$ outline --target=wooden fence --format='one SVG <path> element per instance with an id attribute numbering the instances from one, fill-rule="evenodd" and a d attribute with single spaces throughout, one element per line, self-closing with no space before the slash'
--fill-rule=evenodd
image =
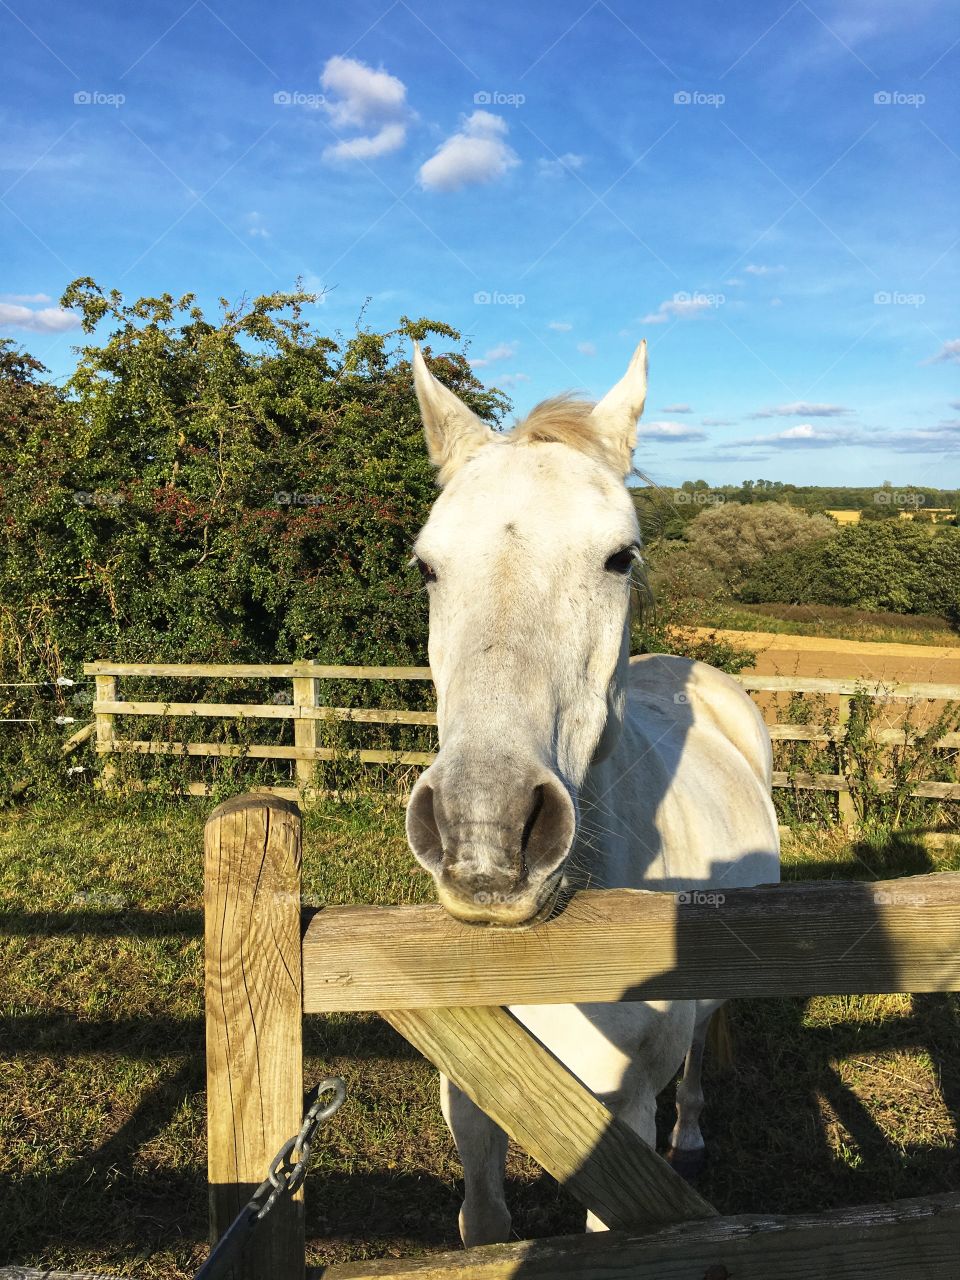
<path id="1" fill-rule="evenodd" d="M 97 661 L 85 664 L 84 673 L 96 677 L 96 751 L 103 756 L 124 753 L 287 760 L 295 762 L 296 784 L 261 788 L 287 799 L 310 799 L 315 793 L 312 788 L 315 762 L 337 759 L 338 749 L 318 745 L 318 727 L 323 721 L 358 722 L 374 725 L 435 726 L 437 716 L 431 711 L 324 706 L 322 695 L 323 682 L 349 680 L 430 681 L 430 668 L 328 666 L 307 662 L 279 664 L 134 664 Z M 838 724 L 829 726 L 777 723 L 768 725 L 772 740 L 842 745 L 853 697 L 861 692 L 900 703 L 922 700 L 941 702 L 960 701 L 960 686 L 929 683 L 903 683 L 810 677 L 789 677 L 743 674 L 737 678 L 749 692 L 790 693 L 836 696 L 839 702 Z M 164 742 L 118 736 L 116 723 L 117 716 L 293 720 L 294 745 L 199 742 Z M 290 704 L 260 704 L 122 700 L 118 696 L 118 680 L 123 677 L 275 679 L 290 683 Z M 854 816 L 849 784 L 841 772 L 813 773 L 779 770 L 773 776 L 774 787 L 838 793 L 841 820 L 848 821 Z M 364 749 L 349 754 L 362 764 L 427 765 L 435 758 L 434 752 Z M 960 782 L 921 781 L 911 788 L 910 796 L 941 800 L 960 800 Z M 874 740 L 889 746 L 903 745 L 912 737 L 906 729 L 877 729 Z M 950 732 L 938 741 L 942 748 L 960 748 L 960 732 Z M 193 782 L 186 787 L 191 794 L 208 795 L 211 790 L 209 783 Z M 107 784 L 114 773 L 109 761 L 103 772 Z"/>
<path id="2" fill-rule="evenodd" d="M 686 1280 L 703 1277 L 857 1280 L 870 1275 L 955 1278 L 960 1195 L 942 1195 L 814 1215 L 722 1217 L 530 1035 L 503 1005 L 523 1003 L 960 990 L 960 874 L 923 875 L 882 883 L 808 883 L 729 890 L 721 907 L 683 903 L 677 895 L 618 890 L 579 893 L 559 916 L 529 932 L 483 931 L 458 924 L 438 906 L 300 908 L 300 819 L 296 806 L 275 796 L 249 795 L 222 804 L 207 821 L 205 844 L 207 1074 L 211 1240 L 216 1240 L 245 1202 L 274 1153 L 301 1123 L 303 1014 L 376 1009 L 612 1230 L 608 1233 L 488 1246 L 410 1260 L 356 1262 L 322 1269 L 323 1280 L 448 1279 L 458 1275 L 494 1280 Z M 304 1275 L 303 1191 L 269 1217 L 234 1280 L 296 1280 Z"/>

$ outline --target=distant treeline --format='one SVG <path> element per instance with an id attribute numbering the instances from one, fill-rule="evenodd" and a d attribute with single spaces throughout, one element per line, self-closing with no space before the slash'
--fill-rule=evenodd
<path id="1" fill-rule="evenodd" d="M 897 519 L 904 511 L 922 523 L 934 520 L 960 523 L 960 489 L 943 490 L 921 485 L 894 485 L 887 480 L 878 486 L 799 486 L 788 482 L 759 479 L 743 481 L 740 485 L 710 485 L 703 479 L 685 481 L 676 488 L 653 485 L 633 490 L 646 540 L 682 538 L 687 525 L 706 509 L 728 503 L 747 505 L 762 503 L 782 504 L 812 515 L 841 510 L 859 511 L 863 520 Z"/>

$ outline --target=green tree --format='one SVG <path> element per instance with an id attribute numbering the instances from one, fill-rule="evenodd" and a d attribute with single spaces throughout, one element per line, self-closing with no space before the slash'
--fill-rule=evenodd
<path id="1" fill-rule="evenodd" d="M 426 458 L 409 364 L 410 339 L 441 339 L 443 354 L 426 353 L 436 373 L 480 415 L 496 425 L 509 403 L 500 393 L 486 391 L 471 372 L 456 331 L 440 323 L 402 318 L 397 330 L 382 334 L 364 330 L 336 339 L 315 333 L 304 314 L 313 297 L 301 292 L 260 297 L 248 305 L 227 305 L 215 322 L 205 317 L 191 295 L 125 300 L 84 278 L 68 287 L 61 304 L 79 310 L 86 334 L 106 324 L 107 337 L 84 347 L 64 393 L 42 383 L 39 363 L 6 349 L 0 366 L 0 496 L 5 514 L 0 575 L 0 655 L 6 670 L 74 674 L 84 659 L 274 661 L 307 656 L 330 662 L 387 663 L 423 658 L 427 617 L 415 574 L 406 567 L 413 539 L 435 495 L 433 471 Z"/>

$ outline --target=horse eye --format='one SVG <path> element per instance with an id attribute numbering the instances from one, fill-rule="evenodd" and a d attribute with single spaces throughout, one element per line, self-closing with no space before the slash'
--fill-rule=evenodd
<path id="1" fill-rule="evenodd" d="M 614 553 L 605 561 L 605 570 L 622 575 L 628 574 L 632 569 L 636 556 L 636 546 L 625 547 Z"/>
<path id="2" fill-rule="evenodd" d="M 436 581 L 436 573 L 433 568 L 419 557 L 415 557 L 415 562 L 418 569 L 424 582 L 428 583 Z"/>

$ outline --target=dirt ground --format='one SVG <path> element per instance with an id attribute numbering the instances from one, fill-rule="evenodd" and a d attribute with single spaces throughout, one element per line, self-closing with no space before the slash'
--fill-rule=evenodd
<path id="1" fill-rule="evenodd" d="M 891 643 L 873 643 L 771 633 L 718 630 L 714 634 L 757 652 L 757 661 L 748 670 L 761 674 L 813 677 L 847 677 L 956 685 L 960 689 L 960 647 L 940 647 Z M 697 630 L 708 635 L 707 628 Z"/>

